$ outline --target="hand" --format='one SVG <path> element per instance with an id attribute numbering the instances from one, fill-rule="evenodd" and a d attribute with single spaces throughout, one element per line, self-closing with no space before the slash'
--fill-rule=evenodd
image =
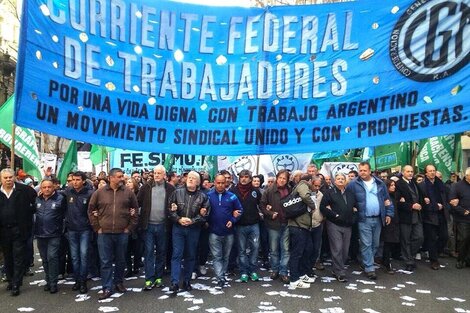
<path id="1" fill-rule="evenodd" d="M 419 211 L 420 211 L 422 207 L 421 206 L 419 203 L 415 203 L 412 205 L 412 209 Z"/>
<path id="2" fill-rule="evenodd" d="M 128 228 L 125 228 L 124 231 L 124 233 L 129 233 L 129 232 Z"/>
<path id="3" fill-rule="evenodd" d="M 430 199 L 426 197 L 424 198 L 425 204 L 430 204 Z"/>
<path id="4" fill-rule="evenodd" d="M 391 217 L 390 216 L 386 216 L 385 221 L 386 225 L 389 225 L 391 222 Z"/>
<path id="5" fill-rule="evenodd" d="M 177 208 L 178 208 L 176 203 L 171 203 L 171 208 L 169 209 L 173 212 L 177 210 Z"/>
<path id="6" fill-rule="evenodd" d="M 98 211 L 93 211 L 92 213 L 94 217 L 98 217 L 99 215 Z"/>
<path id="7" fill-rule="evenodd" d="M 277 218 L 278 214 L 278 212 L 274 212 L 272 216 L 272 218 L 273 220 Z"/>
<path id="8" fill-rule="evenodd" d="M 239 218 L 237 217 L 241 216 L 241 210 L 237 210 L 233 211 L 233 217 L 235 218 Z"/>
<path id="9" fill-rule="evenodd" d="M 267 205 L 266 208 L 266 210 L 270 211 L 272 208 L 272 206 L 271 205 Z"/>
<path id="10" fill-rule="evenodd" d="M 400 202 L 404 203 L 405 201 L 404 197 L 402 197 L 399 199 L 399 203 Z"/>
<path id="11" fill-rule="evenodd" d="M 186 217 L 183 217 L 178 220 L 178 221 L 180 225 L 184 226 L 188 226 L 192 224 L 192 223 L 191 219 Z"/>
<path id="12" fill-rule="evenodd" d="M 327 205 L 326 208 L 330 210 L 331 210 L 331 206 L 329 205 Z"/>
<path id="13" fill-rule="evenodd" d="M 356 207 L 353 207 L 353 212 L 357 212 L 358 211 Z"/>
<path id="14" fill-rule="evenodd" d="M 233 227 L 232 226 L 232 222 L 230 221 L 229 221 L 226 223 L 226 227 L 229 228 Z"/>
<path id="15" fill-rule="evenodd" d="M 470 214 L 470 210 L 465 210 L 464 213 L 465 216 Z"/>
<path id="16" fill-rule="evenodd" d="M 387 198 L 384 202 L 385 207 L 386 206 L 390 206 L 391 205 L 391 201 L 388 199 Z"/>
<path id="17" fill-rule="evenodd" d="M 199 212 L 201 216 L 205 216 L 207 213 L 207 209 L 205 208 L 201 208 Z"/>
<path id="18" fill-rule="evenodd" d="M 129 209 L 130 215 L 131 217 L 132 215 L 132 217 L 136 215 L 136 209 L 135 208 L 131 208 Z"/>
<path id="19" fill-rule="evenodd" d="M 98 230 L 98 234 L 101 234 L 102 232 L 102 228 L 99 228 Z"/>
<path id="20" fill-rule="evenodd" d="M 440 203 L 438 203 L 438 210 L 442 210 L 443 209 L 443 205 Z"/>

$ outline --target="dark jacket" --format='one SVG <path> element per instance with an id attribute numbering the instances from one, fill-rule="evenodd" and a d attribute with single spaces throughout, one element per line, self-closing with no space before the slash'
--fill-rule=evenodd
<path id="1" fill-rule="evenodd" d="M 412 224 L 412 217 L 413 211 L 416 211 L 418 215 L 419 221 L 422 222 L 422 218 L 421 211 L 417 211 L 412 209 L 413 204 L 415 203 L 413 200 L 412 194 L 408 185 L 407 181 L 404 180 L 404 178 L 400 178 L 396 183 L 396 193 L 395 191 L 396 200 L 400 222 L 402 224 Z M 417 188 L 418 192 L 417 196 L 419 205 L 420 203 L 423 207 L 424 199 L 422 193 L 419 188 Z M 413 179 L 414 184 L 417 186 L 416 181 Z"/>
<path id="2" fill-rule="evenodd" d="M 139 220 L 139 227 L 143 229 L 147 229 L 148 224 L 150 216 L 152 204 L 152 189 L 156 181 L 152 180 L 141 187 L 137 195 L 137 199 L 140 207 L 141 208 Z M 167 210 L 170 204 L 169 199 L 171 195 L 175 190 L 174 186 L 164 181 L 165 193 L 165 209 Z M 167 211 L 167 217 L 170 213 Z"/>
<path id="3" fill-rule="evenodd" d="M 355 223 L 356 215 L 353 210 L 354 207 L 356 207 L 356 197 L 351 189 L 345 189 L 343 195 L 341 192 L 335 185 L 332 189 L 326 189 L 324 194 L 320 205 L 320 209 L 323 215 L 331 222 L 339 226 L 348 227 L 352 226 Z"/>
<path id="4" fill-rule="evenodd" d="M 400 241 L 399 217 L 397 211 L 396 201 L 395 197 L 395 193 L 389 193 L 392 202 L 394 207 L 394 215 L 391 219 L 391 221 L 389 225 L 387 225 L 383 226 L 381 233 L 381 241 L 391 243 L 399 243 Z"/>
<path id="5" fill-rule="evenodd" d="M 187 190 L 186 186 L 176 189 L 171 195 L 169 201 L 169 206 L 170 218 L 174 223 L 178 223 L 178 220 L 182 217 L 186 217 L 191 219 L 194 224 L 202 224 L 206 222 L 208 213 L 204 216 L 200 215 L 200 208 L 206 208 L 209 214 L 210 208 L 208 198 L 206 194 L 199 190 L 192 192 Z M 176 211 L 171 211 L 171 203 L 176 203 L 178 207 Z"/>
<path id="6" fill-rule="evenodd" d="M 33 215 L 35 211 L 35 202 L 37 195 L 36 191 L 32 188 L 23 184 L 19 183 L 15 183 L 15 188 L 9 199 L 0 191 L 0 210 L 6 210 L 8 205 L 14 208 L 15 212 L 14 218 L 14 222 L 19 228 L 22 239 L 25 239 L 31 236 L 32 231 L 33 227 Z M 5 226 L 1 220 L 0 222 L 0 227 Z"/>
<path id="7" fill-rule="evenodd" d="M 367 217 L 365 213 L 366 209 L 366 187 L 364 182 L 359 176 L 348 184 L 346 189 L 351 190 L 354 194 L 357 202 L 356 204 L 358 220 L 360 222 L 364 222 Z M 385 225 L 385 216 L 394 217 L 394 211 L 393 204 L 388 193 L 387 187 L 383 181 L 373 176 L 372 177 L 377 185 L 377 194 L 378 200 L 380 207 L 380 214 L 382 222 L 382 225 Z M 391 205 L 385 207 L 385 201 L 390 199 Z"/>
<path id="8" fill-rule="evenodd" d="M 454 218 L 454 222 L 459 223 L 470 223 L 470 214 L 464 215 L 465 210 L 470 210 L 470 184 L 464 178 L 458 182 L 453 184 L 451 188 L 451 191 L 449 195 L 449 201 L 455 199 L 459 199 L 458 205 L 451 207 L 451 212 Z"/>
<path id="9" fill-rule="evenodd" d="M 115 192 L 108 184 L 106 186 L 99 189 L 94 192 L 90 200 L 88 212 L 90 222 L 94 230 L 97 231 L 101 228 L 102 233 L 114 233 L 112 234 L 124 233 L 126 229 L 131 233 L 137 225 L 138 221 L 137 212 L 132 217 L 130 211 L 131 207 L 137 211 L 138 207 L 137 199 L 134 192 L 124 186 L 120 186 Z M 98 212 L 98 216 L 95 216 L 94 212 Z"/>
<path id="10" fill-rule="evenodd" d="M 423 203 L 422 212 L 421 211 L 423 223 L 435 225 L 439 225 L 439 216 L 440 214 L 444 217 L 446 221 L 449 221 L 449 204 L 448 202 L 446 188 L 444 184 L 440 179 L 436 177 L 434 181 L 434 184 L 426 177 L 424 181 L 419 184 L 418 186 L 423 196 L 423 200 L 425 198 L 431 199 L 429 204 Z M 443 208 L 439 211 L 438 203 L 442 204 Z"/>
<path id="11" fill-rule="evenodd" d="M 310 230 L 312 227 L 312 211 L 320 209 L 316 207 L 314 200 L 311 197 L 311 193 L 310 184 L 306 181 L 302 180 L 293 188 L 292 193 L 297 194 L 301 197 L 302 201 L 306 204 L 308 208 L 307 212 L 295 218 L 288 220 L 288 226 L 293 227 L 297 227 L 306 229 Z"/>
<path id="12" fill-rule="evenodd" d="M 284 216 L 284 210 L 280 202 L 281 198 L 280 192 L 278 190 L 276 183 L 266 189 L 262 195 L 261 202 L 261 210 L 264 215 L 264 222 L 267 228 L 275 230 L 280 230 L 282 225 L 286 225 L 287 221 Z M 272 218 L 275 211 L 278 213 L 277 217 L 273 220 Z M 266 209 L 267 205 L 271 205 L 271 210 Z M 288 190 L 289 194 L 291 191 L 289 188 Z"/>
<path id="13" fill-rule="evenodd" d="M 261 199 L 261 193 L 259 189 L 252 187 L 248 193 L 244 196 L 239 192 L 238 185 L 231 188 L 230 191 L 236 195 L 240 202 L 243 208 L 243 214 L 240 219 L 237 223 L 237 226 L 244 226 L 253 225 L 258 223 L 260 219 L 260 214 L 259 216 L 260 211 L 259 206 Z"/>
<path id="14" fill-rule="evenodd" d="M 62 235 L 64 230 L 64 221 L 66 206 L 66 199 L 62 193 L 55 192 L 52 196 L 46 199 L 41 195 L 36 198 L 36 203 L 35 236 L 39 238 L 45 238 L 58 237 Z"/>
<path id="15" fill-rule="evenodd" d="M 90 199 L 94 191 L 93 187 L 86 183 L 81 190 L 77 192 L 74 188 L 70 187 L 66 189 L 63 193 L 66 199 L 65 226 L 67 230 L 74 231 L 81 231 L 92 230 L 88 216 L 88 207 Z"/>

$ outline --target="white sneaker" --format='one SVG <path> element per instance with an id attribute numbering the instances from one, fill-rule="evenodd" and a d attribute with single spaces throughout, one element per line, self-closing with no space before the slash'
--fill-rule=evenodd
<path id="1" fill-rule="evenodd" d="M 197 273 L 195 272 L 193 272 L 191 276 L 191 279 L 194 280 L 197 278 Z"/>
<path id="2" fill-rule="evenodd" d="M 303 281 L 301 280 L 303 279 L 299 279 L 299 280 L 290 283 L 289 286 L 292 289 L 302 288 L 303 289 L 310 288 L 310 284 Z"/>
<path id="3" fill-rule="evenodd" d="M 302 276 L 301 275 L 300 280 L 301 280 L 306 283 L 314 283 L 316 279 L 316 277 L 311 277 L 306 274 Z"/>
<path id="4" fill-rule="evenodd" d="M 417 253 L 415 257 L 416 260 L 421 260 L 422 258 L 421 253 Z"/>

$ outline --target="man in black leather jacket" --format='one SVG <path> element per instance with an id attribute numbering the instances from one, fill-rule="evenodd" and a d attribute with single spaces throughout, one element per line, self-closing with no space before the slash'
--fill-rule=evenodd
<path id="1" fill-rule="evenodd" d="M 184 276 L 183 289 L 187 291 L 192 289 L 190 282 L 192 273 L 195 266 L 195 259 L 201 227 L 206 221 L 209 209 L 209 204 L 207 196 L 198 188 L 200 181 L 200 176 L 195 170 L 188 173 L 186 185 L 175 190 L 170 197 L 169 202 L 169 206 L 170 218 L 174 224 L 172 230 L 172 245 L 173 249 L 171 263 L 171 285 L 170 289 L 175 296 L 179 289 L 179 283 L 182 259 L 184 254 Z"/>

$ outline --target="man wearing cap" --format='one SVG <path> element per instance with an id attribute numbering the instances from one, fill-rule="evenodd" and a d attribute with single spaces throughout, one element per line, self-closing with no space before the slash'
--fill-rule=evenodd
<path id="1" fill-rule="evenodd" d="M 8 168 L 0 171 L 0 180 L 1 184 L 0 191 L 0 241 L 4 255 L 6 275 L 8 282 L 7 290 L 11 290 L 12 297 L 20 294 L 20 287 L 22 284 L 25 267 L 25 255 L 27 239 L 31 236 L 32 230 L 32 219 L 34 211 L 34 205 L 36 196 L 36 192 L 31 187 L 18 183 L 14 183 L 14 171 Z"/>

